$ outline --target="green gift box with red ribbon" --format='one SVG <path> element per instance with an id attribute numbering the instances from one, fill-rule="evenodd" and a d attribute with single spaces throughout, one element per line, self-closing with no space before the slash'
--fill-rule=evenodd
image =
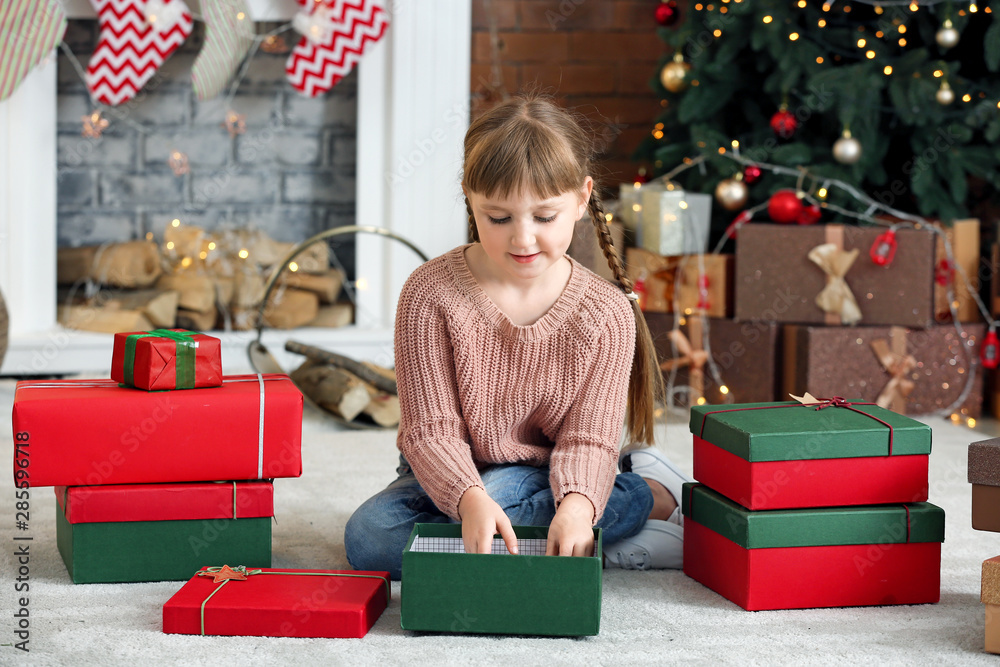
<path id="1" fill-rule="evenodd" d="M 222 385 L 221 341 L 217 338 L 200 333 L 177 329 L 158 329 L 154 331 L 115 333 L 111 373 L 112 379 L 124 385 L 149 391 L 216 387 Z"/>
<path id="2" fill-rule="evenodd" d="M 930 426 L 868 402 L 831 398 L 817 399 L 807 395 L 806 401 L 692 406 L 689 425 L 694 438 L 693 478 L 750 510 L 756 510 L 872 504 L 919 502 L 928 499 L 928 467 L 931 444 Z"/>
<path id="3" fill-rule="evenodd" d="M 747 610 L 936 603 L 940 597 L 940 567 L 945 528 L 945 510 L 927 502 L 801 509 L 750 511 L 700 483 L 686 483 L 681 496 L 684 518 L 684 573 Z"/>

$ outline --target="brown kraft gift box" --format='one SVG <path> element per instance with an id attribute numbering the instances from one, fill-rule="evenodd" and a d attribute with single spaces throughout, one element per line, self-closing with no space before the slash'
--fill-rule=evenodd
<path id="1" fill-rule="evenodd" d="M 707 279 L 706 292 L 707 305 L 703 313 L 711 317 L 733 317 L 733 289 L 734 267 L 733 256 L 716 254 L 668 256 L 659 255 L 644 249 L 633 247 L 626 250 L 627 272 L 633 280 L 641 277 L 644 283 L 645 299 L 641 304 L 646 312 L 674 313 L 675 288 L 680 312 L 689 313 L 698 310 L 699 300 L 699 271 L 702 266 Z"/>
<path id="2" fill-rule="evenodd" d="M 985 606 L 985 637 L 984 650 L 991 653 L 1000 653 L 1000 555 L 986 560 L 982 563 L 981 584 L 981 601 Z"/>
<path id="3" fill-rule="evenodd" d="M 857 256 L 842 276 L 860 311 L 860 325 L 898 325 L 924 329 L 934 323 L 935 234 L 926 230 L 898 229 L 896 233 L 897 247 L 894 259 L 888 267 L 877 266 L 870 258 L 869 251 L 877 236 L 887 230 L 883 227 L 861 227 L 835 224 L 803 226 L 751 223 L 740 228 L 736 243 L 735 316 L 737 320 L 772 319 L 779 322 L 835 325 L 852 323 L 836 312 L 826 313 L 816 302 L 817 296 L 836 281 L 808 257 L 815 247 L 830 243 L 847 254 L 857 249 Z"/>
<path id="4" fill-rule="evenodd" d="M 674 386 L 691 386 L 695 394 L 701 394 L 708 404 L 762 402 L 773 401 L 778 384 L 779 338 L 777 324 L 765 321 L 745 322 L 699 316 L 683 316 L 679 330 L 683 337 L 680 341 L 673 333 L 675 318 L 673 314 L 646 312 L 645 316 L 663 369 L 665 382 L 669 379 L 671 367 L 675 369 Z M 702 337 L 706 320 L 712 358 L 717 366 L 722 385 L 716 382 L 709 370 Z M 697 396 L 691 396 L 691 403 L 697 403 Z M 727 387 L 727 394 L 722 393 L 721 386 Z"/>
<path id="5" fill-rule="evenodd" d="M 973 529 L 983 531 L 1000 532 L 1000 437 L 971 443 L 968 448 L 968 481 L 972 486 L 971 520 Z"/>
<path id="6" fill-rule="evenodd" d="M 955 266 L 953 272 L 946 271 L 947 256 L 944 239 L 938 236 L 936 240 L 937 268 L 941 275 L 936 275 L 934 288 L 935 296 L 935 313 L 937 321 L 943 323 L 953 321 L 948 301 L 948 286 L 952 287 L 956 311 L 960 322 L 976 322 L 981 320 L 981 315 L 966 283 L 962 276 L 963 271 L 973 290 L 979 292 L 980 240 L 980 221 L 976 219 L 955 220 L 950 226 L 943 227 L 952 251 Z"/>
<path id="7" fill-rule="evenodd" d="M 980 416 L 982 402 L 982 369 L 975 362 L 986 326 L 982 324 L 962 324 L 964 338 L 960 338 L 954 325 L 937 325 L 925 330 L 909 330 L 902 327 L 837 327 L 785 325 L 783 336 L 784 364 L 783 393 L 802 395 L 807 391 L 817 397 L 839 396 L 880 403 L 884 407 L 913 416 L 944 410 L 961 396 L 970 373 L 969 362 L 975 363 L 972 386 L 962 403 L 952 410 L 963 418 Z"/>

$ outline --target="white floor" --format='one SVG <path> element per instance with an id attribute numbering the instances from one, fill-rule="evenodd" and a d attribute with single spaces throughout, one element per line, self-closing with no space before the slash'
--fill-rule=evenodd
<path id="1" fill-rule="evenodd" d="M 933 418 L 934 448 L 931 458 L 931 500 L 947 512 L 946 541 L 943 548 L 941 603 L 934 605 L 762 612 L 746 612 L 677 571 L 635 572 L 608 570 L 604 573 L 602 627 L 598 637 L 575 639 L 412 634 L 399 628 L 399 584 L 393 584 L 393 601 L 367 637 L 357 640 L 313 640 L 165 635 L 161 631 L 161 606 L 181 585 L 177 582 L 118 585 L 72 585 L 57 551 L 54 526 L 55 500 L 50 488 L 32 490 L 30 531 L 14 531 L 15 501 L 9 462 L 5 467 L 6 489 L 0 497 L 0 644 L 19 642 L 12 613 L 21 597 L 28 597 L 30 613 L 30 654 L 0 645 L 0 663 L 50 665 L 163 663 L 189 665 L 298 663 L 303 664 L 463 664 L 496 663 L 557 665 L 732 664 L 996 664 L 996 657 L 982 652 L 984 610 L 979 601 L 980 563 L 1000 552 L 1000 535 L 973 531 L 970 526 L 970 488 L 966 481 L 967 443 L 990 435 Z M 392 479 L 396 456 L 393 431 L 343 431 L 321 415 L 309 413 L 304 424 L 303 477 L 275 481 L 276 521 L 272 528 L 275 567 L 346 568 L 342 529 L 353 508 Z M 690 436 L 684 426 L 675 424 L 661 428 L 662 446 L 684 469 L 691 470 Z M 31 536 L 29 591 L 15 592 L 14 534 Z M 9 412 L 13 398 L 13 381 L 0 380 L 0 404 Z M 0 460 L 12 460 L 10 424 L 5 422 Z M 531 604 L 531 591 L 525 591 L 525 604 Z"/>

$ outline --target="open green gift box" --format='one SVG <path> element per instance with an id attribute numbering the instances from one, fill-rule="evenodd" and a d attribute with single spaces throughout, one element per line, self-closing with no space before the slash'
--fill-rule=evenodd
<path id="1" fill-rule="evenodd" d="M 401 601 L 401 627 L 406 630 L 450 632 L 566 636 L 596 635 L 599 631 L 601 600 L 602 546 L 600 529 L 594 528 L 595 549 L 592 557 L 568 557 L 544 556 L 548 527 L 514 526 L 520 554 L 511 556 L 499 536 L 495 538 L 492 554 L 466 554 L 463 549 L 460 524 L 416 524 L 403 553 Z"/>

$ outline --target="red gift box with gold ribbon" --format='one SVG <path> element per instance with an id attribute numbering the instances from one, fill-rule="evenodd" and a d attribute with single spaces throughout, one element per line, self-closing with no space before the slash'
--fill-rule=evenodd
<path id="1" fill-rule="evenodd" d="M 218 338 L 181 329 L 158 329 L 154 331 L 115 333 L 111 371 L 111 377 L 117 382 L 148 391 L 216 387 L 222 385 L 221 342 Z"/>
<path id="2" fill-rule="evenodd" d="M 361 638 L 368 632 L 388 605 L 390 594 L 390 576 L 389 572 L 285 569 L 268 568 L 254 569 L 224 566 L 203 568 L 163 605 L 163 632 L 186 634 L 288 637 Z"/>

